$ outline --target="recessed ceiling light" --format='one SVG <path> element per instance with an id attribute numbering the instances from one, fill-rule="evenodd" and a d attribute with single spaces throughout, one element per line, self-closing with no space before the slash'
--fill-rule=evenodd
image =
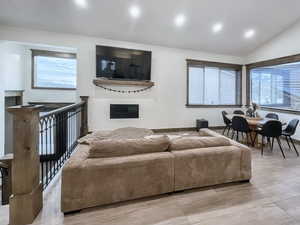
<path id="1" fill-rule="evenodd" d="M 134 18 L 138 18 L 140 16 L 141 12 L 140 8 L 137 6 L 131 6 L 129 10 L 130 15 Z"/>
<path id="2" fill-rule="evenodd" d="M 175 25 L 179 27 L 183 25 L 184 25 L 185 21 L 186 21 L 186 17 L 182 14 L 180 14 L 176 16 L 175 19 Z"/>
<path id="3" fill-rule="evenodd" d="M 255 30 L 253 29 L 249 29 L 245 31 L 244 36 L 244 37 L 248 39 L 253 37 L 255 34 Z"/>
<path id="4" fill-rule="evenodd" d="M 220 32 L 223 28 L 223 24 L 221 23 L 217 23 L 213 25 L 212 29 L 214 33 L 216 33 Z"/>
<path id="5" fill-rule="evenodd" d="M 76 5 L 82 8 L 86 8 L 87 6 L 87 0 L 75 0 L 73 1 L 77 4 Z"/>

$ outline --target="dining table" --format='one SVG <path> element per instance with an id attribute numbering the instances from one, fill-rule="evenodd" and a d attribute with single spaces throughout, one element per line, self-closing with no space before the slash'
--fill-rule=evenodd
<path id="1" fill-rule="evenodd" d="M 252 130 L 251 134 L 251 138 L 254 139 L 256 133 L 255 131 L 259 128 L 263 127 L 264 124 L 269 121 L 275 120 L 276 119 L 261 117 L 250 117 L 246 115 L 236 114 L 227 114 L 226 117 L 231 121 L 234 116 L 237 116 L 244 117 L 247 121 L 251 130 Z M 258 137 L 254 143 L 255 147 L 259 147 L 262 143 L 258 141 Z M 279 120 L 283 126 L 287 125 L 287 123 L 283 121 Z"/>

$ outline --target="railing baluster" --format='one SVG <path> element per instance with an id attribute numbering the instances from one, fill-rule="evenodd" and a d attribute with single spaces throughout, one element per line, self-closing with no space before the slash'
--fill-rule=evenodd
<path id="1" fill-rule="evenodd" d="M 83 124 L 83 121 L 87 122 L 86 114 L 84 120 L 82 114 L 85 109 L 86 111 L 87 103 L 87 98 L 85 98 L 85 101 L 55 110 L 51 112 L 46 113 L 40 117 L 40 140 L 39 149 L 41 165 L 41 181 L 43 185 L 44 190 L 58 172 L 65 162 L 71 155 L 75 148 L 77 144 L 77 139 L 82 135 L 86 134 L 87 128 L 87 124 Z M 79 122 L 79 118 L 81 118 L 80 123 Z"/>
<path id="2" fill-rule="evenodd" d="M 50 117 L 50 130 L 49 128 L 50 132 L 49 138 L 50 140 L 49 139 L 50 146 L 49 146 L 50 148 L 50 155 L 54 154 L 53 153 L 53 141 L 52 137 L 53 129 L 53 117 Z M 53 161 L 51 158 L 50 163 L 50 179 L 54 178 L 53 177 Z"/>
<path id="3" fill-rule="evenodd" d="M 54 142 L 55 147 L 54 150 L 53 154 L 54 156 L 53 161 L 54 159 L 54 175 L 56 174 L 57 168 L 57 162 L 56 157 L 58 146 L 58 144 L 57 139 L 58 141 L 57 133 L 57 129 L 58 119 L 56 115 L 53 115 L 54 121 L 55 121 L 55 125 L 53 129 L 55 139 Z"/>
<path id="4" fill-rule="evenodd" d="M 72 136 L 72 131 L 73 129 L 71 117 L 70 118 L 68 122 L 69 129 L 68 136 L 69 141 L 68 142 L 68 158 L 70 157 L 71 153 Z"/>
<path id="5" fill-rule="evenodd" d="M 48 176 L 49 171 L 48 162 L 49 162 L 48 157 L 48 139 L 47 141 L 48 137 L 48 125 L 49 119 L 48 117 L 46 121 L 45 125 L 46 123 L 45 130 L 45 137 L 44 135 L 45 141 L 44 140 L 45 144 L 44 148 L 45 146 L 46 157 L 47 159 L 45 163 L 46 169 L 46 185 L 48 184 L 49 178 L 49 174 Z"/>
<path id="6" fill-rule="evenodd" d="M 40 121 L 40 141 L 39 148 L 40 146 L 39 153 L 43 158 L 43 137 L 44 121 Z M 44 175 L 45 177 L 44 165 L 42 161 L 41 160 L 40 168 L 41 166 L 42 183 L 44 186 Z"/>

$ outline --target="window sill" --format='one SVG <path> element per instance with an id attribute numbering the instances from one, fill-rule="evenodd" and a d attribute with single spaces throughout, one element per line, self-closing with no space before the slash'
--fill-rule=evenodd
<path id="1" fill-rule="evenodd" d="M 48 90 L 66 90 L 73 91 L 77 89 L 75 88 L 61 88 L 47 87 L 32 87 L 32 89 Z"/>
<path id="2" fill-rule="evenodd" d="M 285 109 L 278 108 L 268 107 L 261 106 L 260 109 L 260 110 L 265 111 L 279 112 L 283 113 L 292 114 L 300 115 L 300 111 L 297 110 Z"/>
<path id="3" fill-rule="evenodd" d="M 186 104 L 186 107 L 189 108 L 239 108 L 243 106 L 241 105 L 200 105 L 190 104 Z"/>

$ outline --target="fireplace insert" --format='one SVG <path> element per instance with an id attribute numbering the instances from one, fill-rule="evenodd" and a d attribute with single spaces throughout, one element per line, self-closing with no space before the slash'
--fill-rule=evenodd
<path id="1" fill-rule="evenodd" d="M 110 119 L 130 119 L 139 118 L 139 105 L 137 104 L 111 104 L 110 107 Z"/>

